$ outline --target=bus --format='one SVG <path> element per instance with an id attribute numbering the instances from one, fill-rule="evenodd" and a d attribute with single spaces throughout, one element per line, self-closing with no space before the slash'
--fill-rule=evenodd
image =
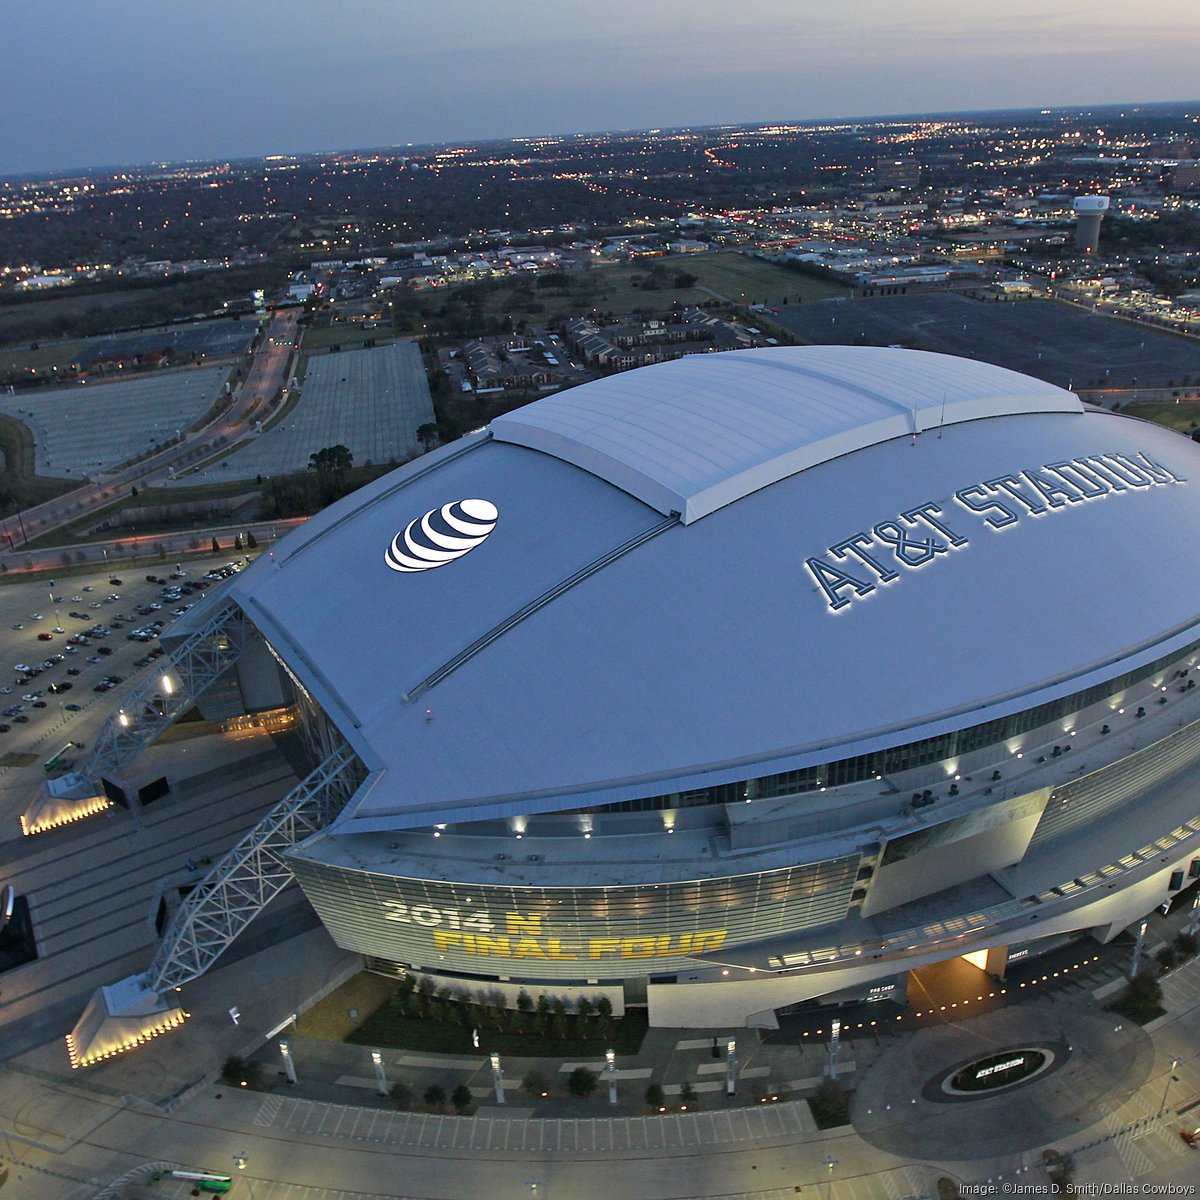
<path id="1" fill-rule="evenodd" d="M 76 747 L 74 741 L 69 741 L 56 751 L 43 765 L 44 772 L 48 774 L 54 770 L 60 763 L 63 757 L 70 751 Z"/>
<path id="2" fill-rule="evenodd" d="M 185 1181 L 192 1183 L 197 1191 L 213 1194 L 224 1194 L 230 1191 L 232 1184 L 232 1176 L 213 1173 L 181 1170 L 176 1169 L 168 1172 L 168 1177 Z"/>

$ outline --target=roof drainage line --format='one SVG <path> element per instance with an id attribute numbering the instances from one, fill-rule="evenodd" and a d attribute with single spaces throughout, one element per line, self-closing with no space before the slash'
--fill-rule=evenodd
<path id="1" fill-rule="evenodd" d="M 609 564 L 679 523 L 681 514 L 675 512 L 667 517 L 591 562 L 518 610 L 465 648 L 421 681 L 404 695 L 405 702 L 410 702 L 435 686 L 506 632 Z"/>
<path id="2" fill-rule="evenodd" d="M 292 551 L 280 561 L 280 565 L 298 556 L 328 535 L 339 529 L 342 525 L 361 516 L 363 512 L 421 479 L 430 472 L 459 457 L 488 443 L 493 438 L 489 429 L 482 436 L 469 441 L 464 437 L 463 444 L 414 471 L 403 479 L 338 519 Z"/>

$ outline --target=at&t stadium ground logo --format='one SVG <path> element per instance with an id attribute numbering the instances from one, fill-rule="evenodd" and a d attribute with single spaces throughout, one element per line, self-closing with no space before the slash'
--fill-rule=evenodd
<path id="1" fill-rule="evenodd" d="M 412 521 L 392 539 L 385 554 L 387 567 L 399 572 L 417 572 L 440 566 L 464 556 L 485 540 L 494 528 L 498 518 L 498 510 L 492 502 L 482 499 L 466 499 L 441 506 Z"/>

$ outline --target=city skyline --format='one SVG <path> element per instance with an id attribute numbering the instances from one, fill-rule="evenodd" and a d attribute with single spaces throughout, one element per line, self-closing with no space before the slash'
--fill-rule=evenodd
<path id="1" fill-rule="evenodd" d="M 936 112 L 1170 102 L 1188 98 L 1200 34 L 1184 0 L 1169 0 L 1134 18 L 1126 5 L 1100 0 L 1086 9 L 1020 0 L 1001 13 L 964 13 L 944 0 L 922 3 L 917 14 L 871 0 L 845 5 L 834 19 L 774 0 L 759 7 L 752 21 L 731 21 L 727 10 L 710 0 L 640 10 L 624 0 L 608 7 L 604 23 L 584 22 L 572 11 L 542 11 L 525 2 L 497 6 L 454 0 L 432 13 L 383 4 L 338 6 L 303 0 L 283 12 L 261 2 L 240 9 L 225 0 L 200 8 L 163 10 L 142 0 L 127 0 L 99 9 L 74 0 L 50 10 L 19 2 L 7 10 L 8 101 L 0 118 L 0 174 L 12 175 L 164 161 L 253 157 L 367 147 L 491 140 L 593 131 L 848 118 Z"/>

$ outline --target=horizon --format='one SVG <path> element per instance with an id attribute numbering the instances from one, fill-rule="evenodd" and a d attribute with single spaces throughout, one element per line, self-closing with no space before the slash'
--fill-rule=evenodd
<path id="1" fill-rule="evenodd" d="M 1166 0 L 1137 13 L 1122 0 L 1093 0 L 1086 10 L 1050 0 L 1014 0 L 1001 11 L 965 10 L 954 0 L 926 0 L 904 9 L 883 0 L 850 0 L 835 13 L 808 12 L 788 0 L 763 0 L 750 17 L 732 17 L 720 0 L 669 0 L 648 10 L 631 0 L 613 0 L 600 21 L 522 1 L 447 0 L 435 12 L 364 0 L 293 0 L 285 11 L 264 0 L 212 0 L 205 6 L 163 6 L 150 0 L 63 0 L 53 7 L 13 0 L 6 6 L 6 104 L 0 108 L 0 176 L 34 175 L 126 164 L 242 159 L 320 153 L 319 148 L 458 144 L 573 134 L 835 120 L 845 113 L 931 114 L 1120 106 L 1129 90 L 1172 96 L 1194 91 L 1200 32 L 1191 0 Z"/>
<path id="2" fill-rule="evenodd" d="M 794 126 L 801 129 L 821 125 L 874 125 L 886 122 L 903 122 L 953 118 L 984 118 L 1002 115 L 1032 114 L 1037 115 L 1132 112 L 1148 109 L 1185 109 L 1193 105 L 1200 108 L 1200 98 L 1157 100 L 1128 100 L 1099 103 L 1006 106 L 982 109 L 949 109 L 867 114 L 831 114 L 803 117 L 767 117 L 750 121 L 725 121 L 709 123 L 550 132 L 542 131 L 499 136 L 436 141 L 317 147 L 287 150 L 273 149 L 257 153 L 148 159 L 88 164 L 75 163 L 54 167 L 0 173 L 0 182 L 24 182 L 110 172 L 261 162 L 272 158 L 295 159 L 352 154 L 420 153 L 438 149 L 552 139 L 564 141 L 689 132 L 701 133 L 711 130 L 751 130 L 766 126 Z"/>

